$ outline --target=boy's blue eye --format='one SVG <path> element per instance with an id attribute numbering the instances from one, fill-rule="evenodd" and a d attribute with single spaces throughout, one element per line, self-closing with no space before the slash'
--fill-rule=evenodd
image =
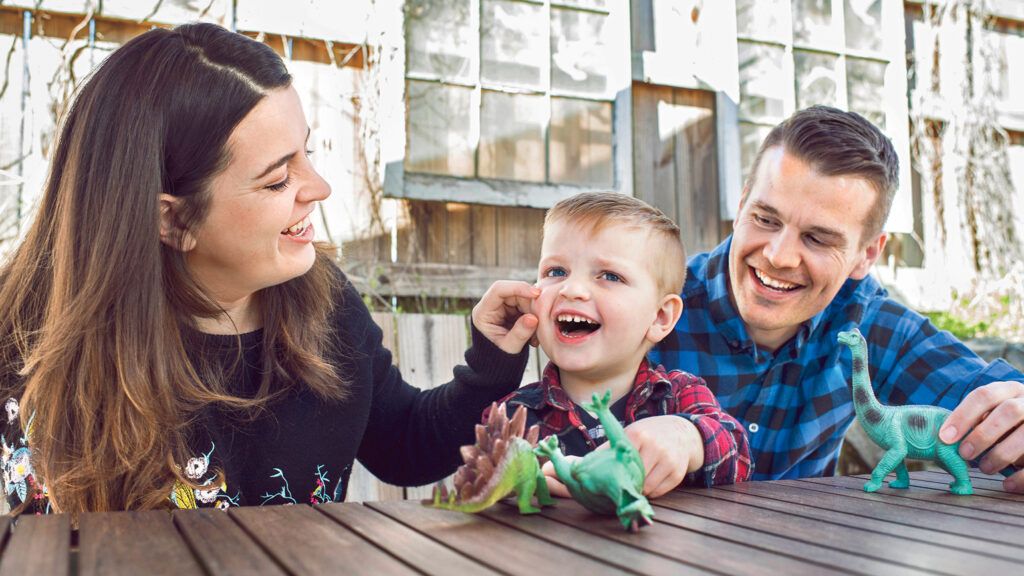
<path id="1" fill-rule="evenodd" d="M 612 272 L 604 272 L 600 275 L 603 279 L 614 282 L 621 282 L 622 278 L 618 275 Z"/>
<path id="2" fill-rule="evenodd" d="M 564 269 L 560 268 L 550 268 L 545 273 L 545 277 L 563 277 L 567 275 Z"/>

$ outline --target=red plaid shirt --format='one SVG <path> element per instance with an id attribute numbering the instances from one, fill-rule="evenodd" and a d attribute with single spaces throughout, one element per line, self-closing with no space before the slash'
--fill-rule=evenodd
<path id="1" fill-rule="evenodd" d="M 746 481 L 751 477 L 752 467 L 748 440 L 743 427 L 731 416 L 722 409 L 712 393 L 701 378 L 679 370 L 666 372 L 662 366 L 651 368 L 645 358 L 640 364 L 633 388 L 626 402 L 624 427 L 645 417 L 673 414 L 685 418 L 695 425 L 704 440 L 704 463 L 701 469 L 687 475 L 682 484 L 708 486 Z M 572 435 L 580 435 L 590 451 L 597 447 L 581 420 L 580 409 L 560 385 L 558 368 L 549 362 L 540 381 L 520 388 L 503 399 L 510 415 L 519 404 L 528 408 L 527 425 L 540 424 L 540 439 L 554 434 L 562 438 Z M 489 408 L 484 411 L 483 420 L 487 419 Z"/>

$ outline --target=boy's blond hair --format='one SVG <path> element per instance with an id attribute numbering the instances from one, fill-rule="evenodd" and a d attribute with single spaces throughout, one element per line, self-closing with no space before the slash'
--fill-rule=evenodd
<path id="1" fill-rule="evenodd" d="M 648 233 L 656 247 L 651 253 L 637 256 L 647 259 L 649 268 L 662 295 L 680 294 L 685 281 L 686 269 L 686 255 L 678 226 L 660 210 L 638 199 L 624 194 L 609 192 L 585 192 L 561 200 L 548 210 L 544 222 L 544 230 L 552 223 L 570 223 L 597 233 L 609 225 L 627 225 Z"/>

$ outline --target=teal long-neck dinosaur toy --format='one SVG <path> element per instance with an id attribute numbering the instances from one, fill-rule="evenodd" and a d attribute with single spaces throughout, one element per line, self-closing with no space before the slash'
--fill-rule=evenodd
<path id="1" fill-rule="evenodd" d="M 552 459 L 556 473 L 573 497 L 588 509 L 599 514 L 617 515 L 624 528 L 635 532 L 643 525 L 651 524 L 654 512 L 642 492 L 645 471 L 639 454 L 629 441 L 622 426 L 610 412 L 610 392 L 599 398 L 594 394 L 592 404 L 584 407 L 597 414 L 609 440 L 609 449 L 591 452 L 584 457 L 570 462 L 560 453 L 557 436 L 550 436 L 538 444 L 539 427 L 533 426 L 524 434 L 526 411 L 520 405 L 510 421 L 507 417 L 505 405 L 492 405 L 486 425 L 476 425 L 476 444 L 462 447 L 461 453 L 465 462 L 456 472 L 453 480 L 455 491 L 451 493 L 442 485 L 435 489 L 434 498 L 423 503 L 439 508 L 472 513 L 481 512 L 509 495 L 515 494 L 520 514 L 531 514 L 541 511 L 531 503 L 535 495 L 539 506 L 553 505 L 538 459 L 540 455 Z"/>
<path id="2" fill-rule="evenodd" d="M 905 463 L 906 458 L 935 461 L 955 478 L 950 485 L 950 492 L 960 495 L 973 494 L 967 463 L 959 456 L 959 442 L 947 445 L 938 439 L 938 432 L 951 411 L 938 407 L 923 405 L 884 406 L 877 400 L 872 387 L 868 370 L 867 345 L 859 330 L 855 329 L 851 331 L 838 333 L 838 341 L 850 348 L 853 356 L 852 377 L 854 406 L 857 417 L 868 436 L 887 452 L 871 473 L 871 478 L 864 486 L 865 492 L 873 492 L 879 489 L 886 476 L 895 470 L 897 478 L 889 483 L 889 488 L 909 488 L 909 476 Z"/>

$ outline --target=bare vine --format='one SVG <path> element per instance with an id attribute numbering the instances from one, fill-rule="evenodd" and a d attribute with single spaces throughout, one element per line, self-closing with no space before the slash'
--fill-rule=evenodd
<path id="1" fill-rule="evenodd" d="M 998 278 L 1007 274 L 1024 253 L 1013 223 L 1013 189 L 1007 156 L 1009 136 L 998 124 L 996 80 L 998 56 L 983 32 L 993 22 L 989 0 L 944 0 L 924 4 L 925 20 L 935 33 L 930 52 L 918 51 L 923 56 L 930 57 L 932 63 L 931 78 L 918 78 L 920 86 L 914 93 L 911 103 L 912 140 L 918 169 L 935 211 L 939 240 L 944 246 L 959 237 L 946 229 L 945 216 L 948 208 L 943 193 L 943 182 L 951 170 L 944 165 L 944 141 L 953 145 L 952 153 L 961 161 L 954 170 L 963 224 L 962 228 L 975 270 L 983 277 Z M 953 27 L 964 38 L 961 62 L 954 70 L 943 70 L 944 59 L 939 56 L 944 48 L 939 31 Z M 941 79 L 944 72 L 959 82 L 960 98 L 943 98 Z"/>

